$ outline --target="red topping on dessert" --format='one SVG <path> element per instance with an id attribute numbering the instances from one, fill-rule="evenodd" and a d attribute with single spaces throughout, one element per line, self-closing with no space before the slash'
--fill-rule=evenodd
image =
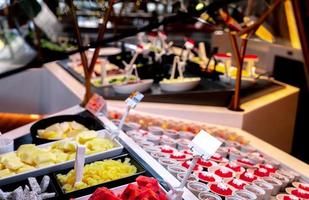
<path id="1" fill-rule="evenodd" d="M 291 193 L 291 194 L 296 196 L 297 197 L 307 199 L 309 199 L 309 192 L 304 191 L 306 190 L 298 189 L 294 189 L 296 190 L 292 190 Z"/>
<path id="2" fill-rule="evenodd" d="M 254 164 L 252 161 L 246 158 L 240 158 L 242 159 L 238 159 L 237 161 L 246 165 L 248 165 L 253 166 Z"/>
<path id="3" fill-rule="evenodd" d="M 186 155 L 182 153 L 178 152 L 174 152 L 174 153 L 170 155 L 170 158 L 178 160 L 176 159 L 185 159 L 186 157 Z"/>
<path id="4" fill-rule="evenodd" d="M 224 183 L 219 183 L 215 184 L 211 184 L 210 188 L 212 192 L 216 193 L 222 196 L 228 196 L 232 195 L 232 190 Z"/>
<path id="5" fill-rule="evenodd" d="M 203 172 L 198 173 L 198 177 L 201 181 L 208 182 L 215 182 L 216 180 L 213 174 L 212 173 L 203 171 Z"/>
<path id="6" fill-rule="evenodd" d="M 277 169 L 273 166 L 269 164 L 264 164 L 266 165 L 261 164 L 260 167 L 260 168 L 264 168 L 268 170 L 268 172 L 273 173 L 275 173 Z"/>
<path id="7" fill-rule="evenodd" d="M 307 185 L 300 183 L 298 187 L 301 189 L 302 189 L 309 192 L 309 184 L 305 184 Z"/>
<path id="8" fill-rule="evenodd" d="M 206 168 L 208 168 L 214 165 L 214 163 L 210 161 L 203 159 L 198 159 L 197 164 L 198 164 Z"/>
<path id="9" fill-rule="evenodd" d="M 190 167 L 191 163 L 191 161 L 185 161 L 187 162 L 183 162 L 181 166 L 182 166 L 188 169 Z M 198 165 L 195 165 L 193 169 L 193 171 L 198 171 L 202 170 L 202 167 Z"/>
<path id="10" fill-rule="evenodd" d="M 223 167 L 221 168 L 216 170 L 215 173 L 217 175 L 223 178 L 229 178 L 233 177 L 233 175 L 232 171 L 227 168 L 223 168 Z"/>
<path id="11" fill-rule="evenodd" d="M 239 176 L 239 179 L 243 180 L 247 182 L 252 182 L 257 179 L 256 175 L 255 177 L 253 173 L 249 172 L 245 172 L 243 173 Z"/>
<path id="12" fill-rule="evenodd" d="M 189 155 L 193 155 L 192 151 L 188 150 L 184 150 L 183 153 Z"/>
<path id="13" fill-rule="evenodd" d="M 175 150 L 169 147 L 162 147 L 160 148 L 162 153 L 172 154 L 174 151 Z"/>
<path id="14" fill-rule="evenodd" d="M 232 163 L 228 163 L 228 164 L 224 166 L 228 168 L 229 168 L 236 172 L 241 172 L 241 167 L 235 163 L 233 162 Z"/>
<path id="15" fill-rule="evenodd" d="M 246 182 L 242 180 L 238 179 L 233 179 L 231 180 L 227 183 L 235 188 L 240 190 L 243 189 L 246 184 Z"/>
<path id="16" fill-rule="evenodd" d="M 260 168 L 256 170 L 255 169 L 254 174 L 260 177 L 265 177 L 270 175 L 270 173 L 267 169 L 263 168 Z"/>
<path id="17" fill-rule="evenodd" d="M 222 160 L 222 156 L 220 154 L 216 153 L 212 156 L 211 155 L 211 159 L 215 160 L 216 161 L 221 161 Z"/>
<path id="18" fill-rule="evenodd" d="M 299 198 L 295 196 L 291 195 L 285 195 L 283 198 L 283 200 L 299 200 Z"/>

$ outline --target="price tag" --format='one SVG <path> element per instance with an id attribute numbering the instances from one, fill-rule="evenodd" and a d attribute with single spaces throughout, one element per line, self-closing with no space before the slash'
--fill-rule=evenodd
<path id="1" fill-rule="evenodd" d="M 139 102 L 143 99 L 144 95 L 138 92 L 133 92 L 125 101 L 128 106 L 133 109 L 136 107 Z"/>
<path id="2" fill-rule="evenodd" d="M 106 106 L 106 100 L 101 96 L 95 93 L 91 98 L 85 107 L 87 110 L 94 114 L 95 114 L 101 111 L 104 106 Z"/>
<path id="3" fill-rule="evenodd" d="M 194 154 L 200 155 L 206 159 L 210 158 L 217 150 L 220 146 L 221 146 L 222 142 L 206 132 L 207 131 L 201 130 L 194 138 L 189 145 L 189 148 L 191 148 Z"/>

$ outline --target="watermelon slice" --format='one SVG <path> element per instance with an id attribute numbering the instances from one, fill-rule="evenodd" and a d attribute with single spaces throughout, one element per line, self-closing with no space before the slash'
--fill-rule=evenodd
<path id="1" fill-rule="evenodd" d="M 137 199 L 138 196 L 141 192 L 141 190 L 138 185 L 133 184 L 129 184 L 123 192 L 120 197 L 121 197 L 122 200 L 133 200 Z"/>
<path id="2" fill-rule="evenodd" d="M 106 200 L 104 199 L 113 200 L 122 200 L 116 196 L 112 191 L 104 187 L 102 187 L 95 190 L 95 191 L 89 199 L 90 200 Z"/>

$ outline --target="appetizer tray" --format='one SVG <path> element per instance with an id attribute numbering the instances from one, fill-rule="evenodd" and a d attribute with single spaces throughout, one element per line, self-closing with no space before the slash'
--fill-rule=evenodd
<path id="1" fill-rule="evenodd" d="M 50 173 L 59 170 L 65 169 L 74 166 L 74 160 L 69 160 L 71 161 L 67 161 L 60 163 L 44 167 L 32 170 L 6 177 L 0 179 L 0 186 L 4 185 L 24 179 L 30 176 L 38 176 Z M 102 152 L 97 153 L 90 155 L 86 155 L 85 158 L 86 162 L 91 162 L 97 160 L 106 158 L 118 155 L 122 152 L 124 147 L 123 146 L 119 141 L 111 139 L 109 135 L 106 130 L 100 130 L 102 131 L 98 131 L 98 137 L 105 138 L 107 138 L 112 140 L 114 144 L 114 146 L 112 149 Z M 38 145 L 39 148 L 49 147 L 50 146 L 56 142 L 50 142 L 52 143 L 41 144 L 43 145 Z"/>
<path id="2" fill-rule="evenodd" d="M 232 97 L 234 93 L 234 86 L 218 81 L 214 81 L 203 77 L 200 83 L 195 89 L 189 91 L 183 92 L 167 92 L 161 90 L 159 84 L 154 83 L 151 88 L 151 89 L 143 93 L 145 96 L 143 101 L 150 102 L 170 103 L 183 104 L 205 105 L 214 106 L 220 106 L 225 107 L 229 104 Z M 242 81 L 241 94 L 241 98 L 243 98 L 258 92 L 262 91 L 268 93 L 281 89 L 283 86 L 279 85 L 275 83 L 270 80 L 263 79 L 259 79 L 254 83 L 247 81 Z M 92 84 L 92 90 L 103 96 L 107 99 L 116 100 L 123 100 L 127 98 L 127 95 L 122 95 L 115 92 L 111 86 L 101 87 L 97 87 Z M 75 78 L 82 83 L 84 83 L 84 77 L 83 77 L 68 65 L 69 59 L 58 61 L 58 64 L 62 67 Z"/>

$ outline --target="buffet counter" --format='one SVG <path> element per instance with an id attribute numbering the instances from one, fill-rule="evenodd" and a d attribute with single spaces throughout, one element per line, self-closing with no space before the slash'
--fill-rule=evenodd
<path id="1" fill-rule="evenodd" d="M 203 122 L 205 122 L 235 127 L 247 131 L 261 139 L 272 144 L 282 150 L 289 153 L 291 149 L 293 137 L 299 89 L 283 83 L 275 82 L 283 86 L 282 89 L 270 92 L 259 92 L 247 97 L 242 100 L 241 107 L 245 110 L 242 112 L 233 112 L 224 107 L 189 105 L 144 102 L 137 108 L 139 111 L 143 111 L 151 113 L 171 116 Z M 56 63 L 50 63 L 43 66 L 47 69 L 55 76 L 70 90 L 79 98 L 82 99 L 84 92 L 84 88 L 82 84 L 74 78 L 66 71 Z M 123 101 L 116 101 L 108 100 L 109 106 L 121 107 L 125 106 Z"/>

